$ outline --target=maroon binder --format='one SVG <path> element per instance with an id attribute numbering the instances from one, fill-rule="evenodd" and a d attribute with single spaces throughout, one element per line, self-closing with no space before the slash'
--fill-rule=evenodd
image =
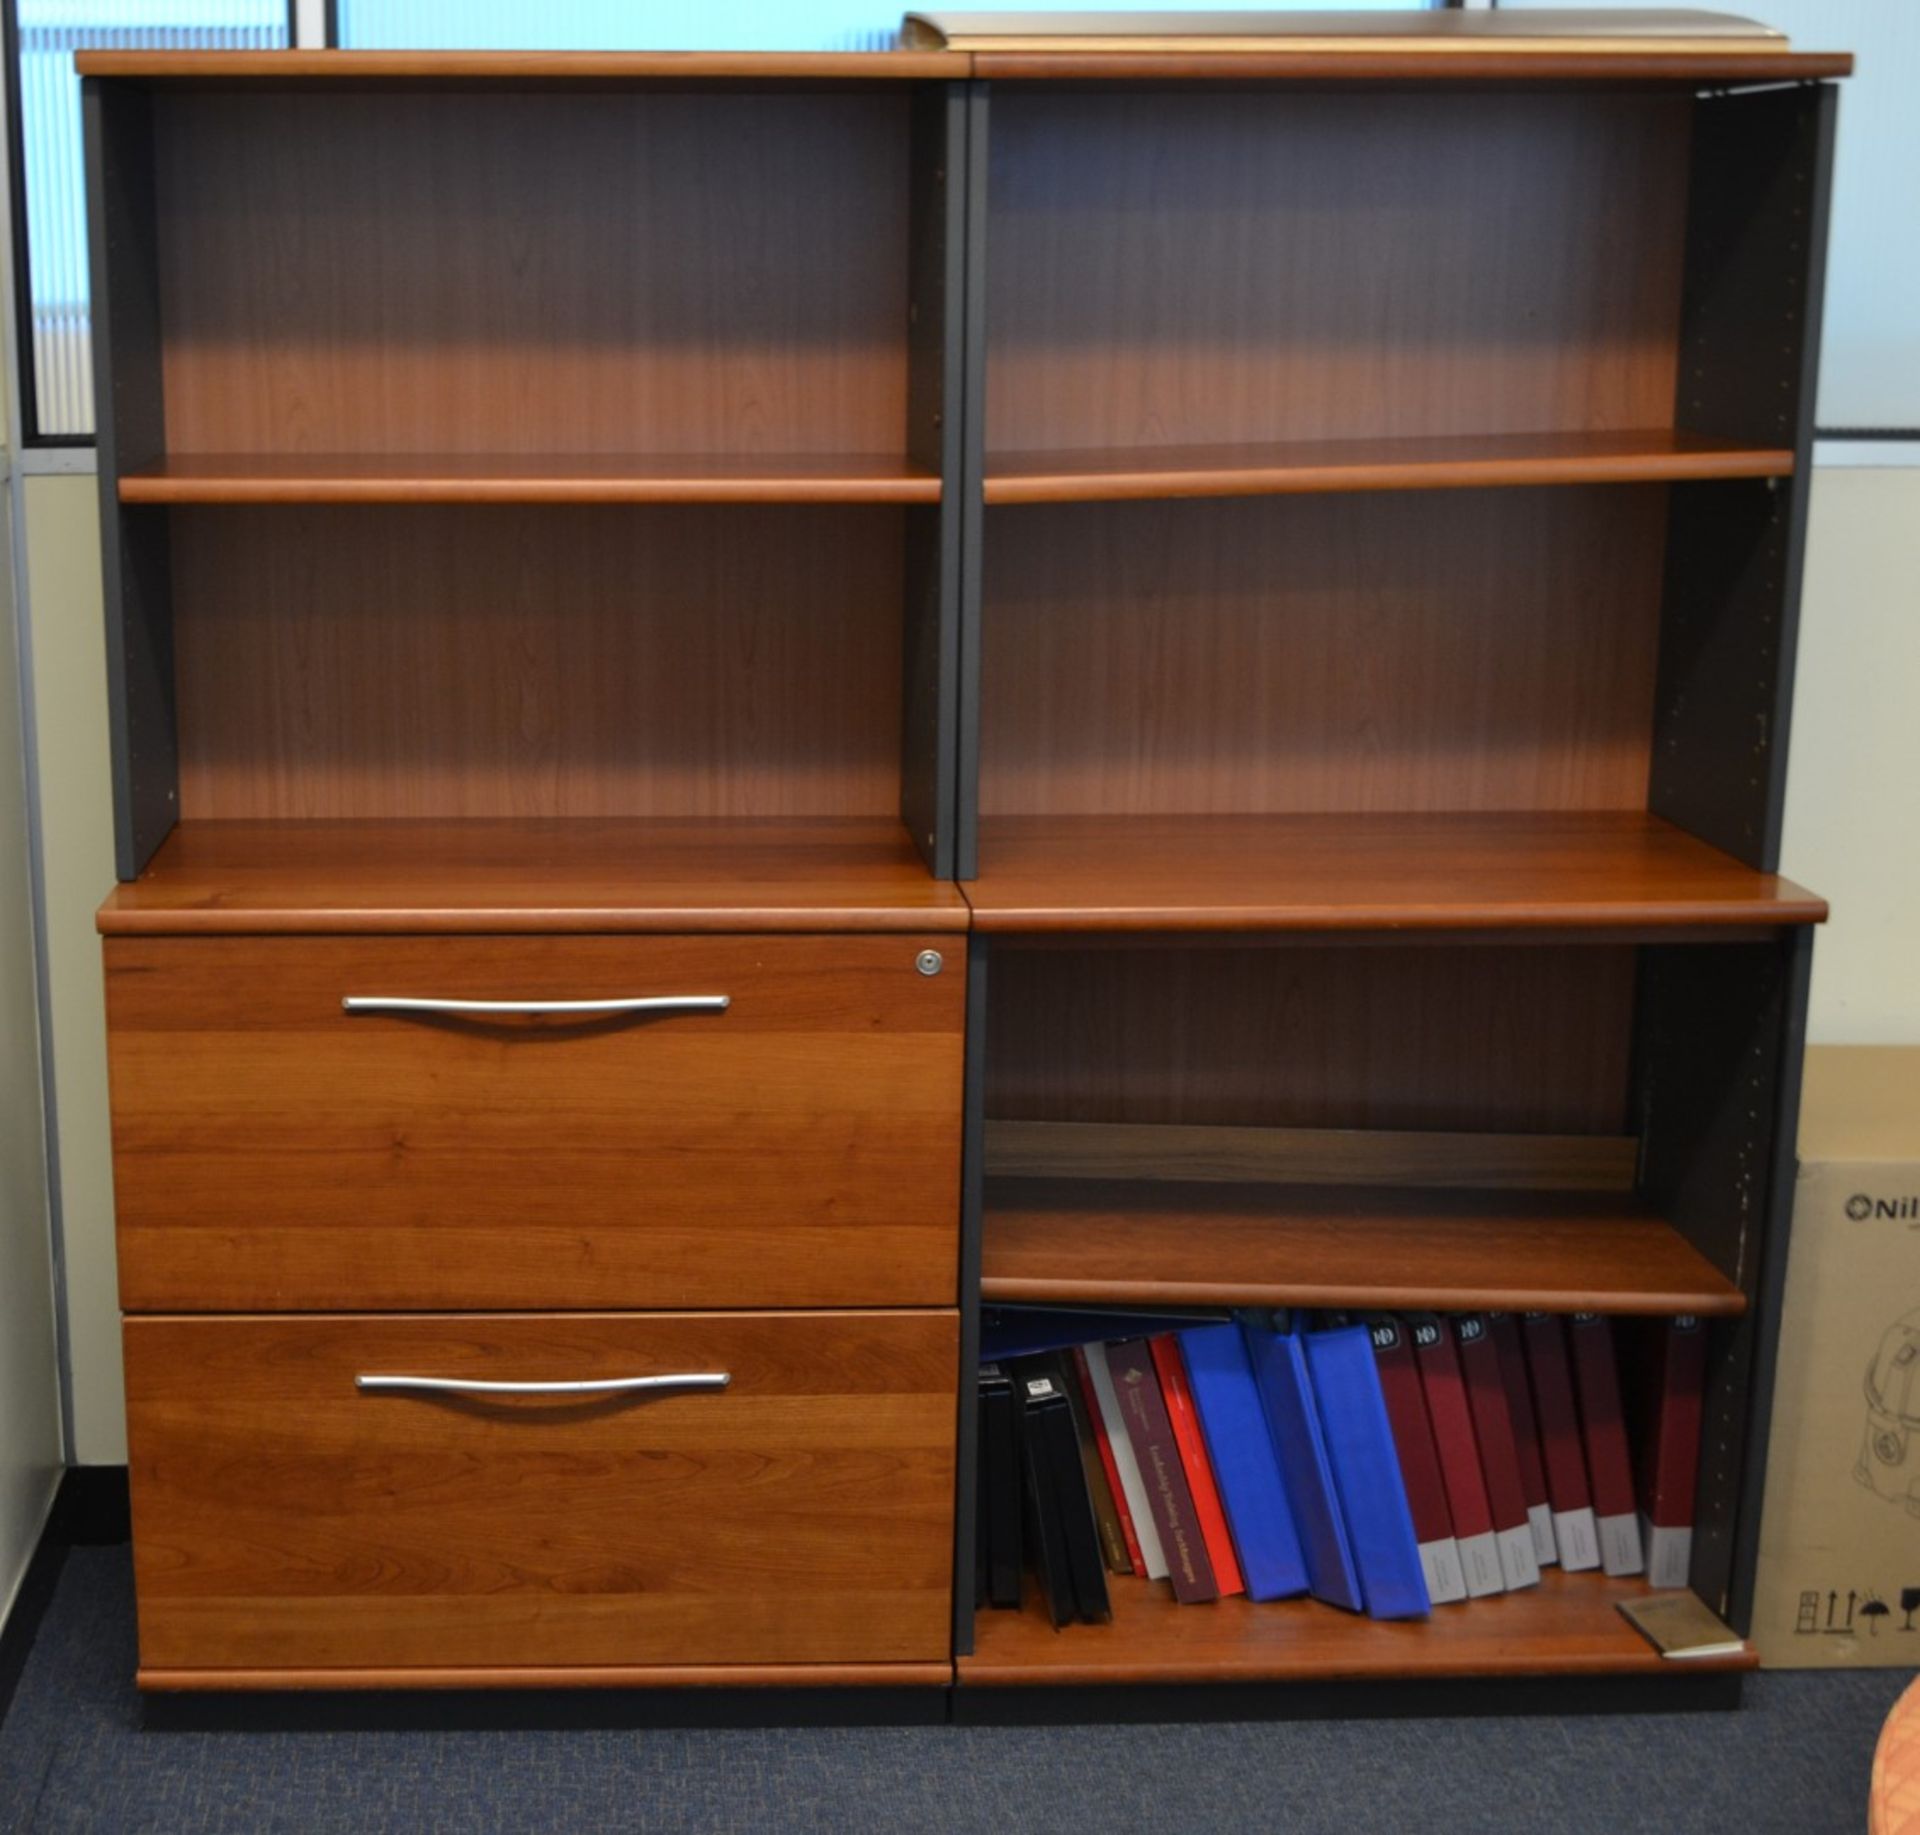
<path id="1" fill-rule="evenodd" d="M 1435 1314 L 1409 1315 L 1408 1324 L 1433 1434 L 1468 1593 L 1475 1598 L 1504 1591 L 1506 1585 L 1462 1372 L 1451 1332 Z"/>
<path id="2" fill-rule="evenodd" d="M 1603 1569 L 1610 1575 L 1631 1575 L 1643 1572 L 1643 1558 L 1610 1319 L 1598 1314 L 1574 1314 L 1569 1321 L 1567 1334 Z"/>
<path id="3" fill-rule="evenodd" d="M 1540 1573 L 1520 1477 L 1519 1464 L 1497 1349 L 1482 1313 L 1456 1315 L 1453 1326 L 1463 1378 L 1489 1500 L 1505 1585 L 1509 1591 L 1538 1585 Z"/>

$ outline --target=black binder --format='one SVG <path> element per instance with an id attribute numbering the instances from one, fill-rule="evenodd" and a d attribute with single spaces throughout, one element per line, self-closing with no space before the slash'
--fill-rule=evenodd
<path id="1" fill-rule="evenodd" d="M 1023 1557 L 1022 1538 L 1022 1473 L 1011 1378 L 999 1365 L 989 1364 L 981 1368 L 979 1381 L 980 1449 L 980 1565 L 984 1576 L 978 1599 L 1000 1609 L 1017 1609 L 1021 1602 Z"/>
<path id="2" fill-rule="evenodd" d="M 1103 1558 L 1068 1400 L 1059 1378 L 1045 1371 L 1024 1372 L 1019 1388 L 1025 1470 L 1032 1496 L 1029 1520 L 1035 1524 L 1041 1583 L 1055 1627 L 1074 1621 L 1106 1622 L 1111 1615 Z"/>

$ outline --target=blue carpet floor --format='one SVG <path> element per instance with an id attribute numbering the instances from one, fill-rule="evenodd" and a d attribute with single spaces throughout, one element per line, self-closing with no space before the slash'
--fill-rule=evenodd
<path id="1" fill-rule="evenodd" d="M 1758 1675 L 1740 1712 L 1608 1717 L 1002 1729 L 940 1727 L 754 1731 L 239 1733 L 140 1732 L 137 1727 L 130 1576 L 124 1549 L 73 1550 L 0 1737 L 0 1830 L 201 1832 L 593 1830 L 1016 1832 L 1070 1827 L 1163 1835 L 1246 1829 L 1269 1835 L 1351 1835 L 1367 1829 L 1753 1834 L 1863 1829 L 1869 1761 L 1881 1718 L 1912 1672 Z"/>

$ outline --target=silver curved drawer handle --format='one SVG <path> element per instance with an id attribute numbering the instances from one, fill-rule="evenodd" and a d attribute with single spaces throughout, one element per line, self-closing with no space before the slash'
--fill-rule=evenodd
<path id="1" fill-rule="evenodd" d="M 686 995 L 570 1001 L 497 1001 L 386 996 L 344 996 L 342 1006 L 347 1013 L 416 1013 L 485 1016 L 505 1015 L 582 1017 L 600 1015 L 698 1013 L 725 1012 L 731 1004 L 729 995 Z"/>
<path id="2" fill-rule="evenodd" d="M 730 1372 L 688 1373 L 578 1381 L 512 1382 L 444 1378 L 409 1374 L 360 1374 L 354 1379 L 357 1390 L 390 1393 L 420 1392 L 471 1395 L 542 1396 L 585 1396 L 639 1394 L 671 1390 L 721 1390 L 730 1385 Z"/>

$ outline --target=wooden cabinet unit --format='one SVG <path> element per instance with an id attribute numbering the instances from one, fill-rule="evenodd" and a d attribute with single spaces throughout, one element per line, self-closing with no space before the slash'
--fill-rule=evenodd
<path id="1" fill-rule="evenodd" d="M 1038 1611 L 975 1611 L 975 1384 L 982 1303 L 1466 1308 L 1704 1315 L 1712 1333 L 1692 1586 L 1739 1627 L 1749 1610 L 1815 897 L 1777 874 L 1838 57 L 1613 49 L 650 57 L 88 53 L 85 88 L 120 882 L 102 906 L 143 1686 L 151 1691 L 818 1682 L 949 1686 L 957 1714 L 1025 1685 L 1673 1675 L 1614 1610 L 1641 1583 L 1559 1574 L 1537 1592 L 1382 1625 L 1309 1602 L 1176 1608 L 1161 1583 L 1129 1582 L 1111 1625 L 1053 1632 Z"/>

